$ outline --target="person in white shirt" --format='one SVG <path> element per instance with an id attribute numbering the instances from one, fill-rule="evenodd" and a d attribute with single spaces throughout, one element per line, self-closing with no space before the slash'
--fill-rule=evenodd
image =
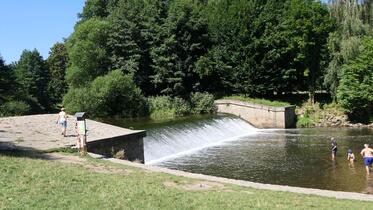
<path id="1" fill-rule="evenodd" d="M 60 124 L 61 128 L 61 136 L 62 134 L 65 138 L 66 137 L 67 121 L 67 117 L 68 117 L 66 113 L 64 108 L 61 108 L 61 110 L 58 114 L 58 116 L 57 123 Z"/>

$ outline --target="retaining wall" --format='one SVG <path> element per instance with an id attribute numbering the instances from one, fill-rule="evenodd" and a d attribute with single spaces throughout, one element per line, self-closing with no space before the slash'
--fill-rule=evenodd
<path id="1" fill-rule="evenodd" d="M 258 128 L 294 128 L 296 124 L 295 106 L 277 107 L 268 106 L 250 103 L 237 100 L 218 100 L 214 102 L 216 104 L 218 113 L 225 113 L 234 115 L 240 117 L 254 126 Z"/>
<path id="2" fill-rule="evenodd" d="M 144 164 L 144 152 L 143 139 L 146 135 L 146 131 L 139 131 L 139 132 L 118 136 L 91 141 L 87 142 L 87 150 L 90 152 L 103 155 L 109 157 L 111 157 L 118 152 L 124 150 L 125 159 L 132 161 L 137 160 Z"/>

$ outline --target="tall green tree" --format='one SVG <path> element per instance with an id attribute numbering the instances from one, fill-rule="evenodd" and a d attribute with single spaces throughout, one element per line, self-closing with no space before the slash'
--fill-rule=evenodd
<path id="1" fill-rule="evenodd" d="M 15 88 L 15 77 L 13 73 L 9 67 L 5 64 L 5 62 L 1 56 L 0 57 L 0 102 L 2 103 L 8 99 L 14 92 Z"/>
<path id="2" fill-rule="evenodd" d="M 62 102 L 63 95 L 67 92 L 67 84 L 65 80 L 65 76 L 68 65 L 68 55 L 67 50 L 64 43 L 60 43 L 58 42 L 52 47 L 49 53 L 49 56 L 46 61 L 50 77 L 48 85 L 48 93 L 51 105 L 54 106 Z"/>
<path id="3" fill-rule="evenodd" d="M 334 23 L 329 16 L 329 13 L 325 5 L 320 2 L 316 2 L 311 0 L 290 0 L 285 11 L 286 11 L 284 23 L 287 32 L 283 34 L 283 37 L 290 37 L 290 41 L 289 46 L 296 49 L 294 59 L 292 62 L 296 62 L 296 68 L 299 74 L 298 79 L 302 78 L 302 81 L 305 81 L 306 90 L 308 90 L 310 94 L 310 98 L 313 103 L 314 99 L 314 93 L 317 87 L 321 88 L 323 73 L 328 61 L 327 42 L 330 32 L 334 31 Z M 296 79 L 290 82 L 296 83 Z M 301 76 L 303 73 L 303 78 Z"/>
<path id="4" fill-rule="evenodd" d="M 342 66 L 347 63 L 353 58 L 357 56 L 360 52 L 361 41 L 361 37 L 372 34 L 372 27 L 365 22 L 371 21 L 368 14 L 373 12 L 372 8 L 369 6 L 371 1 L 363 1 L 349 0 L 333 0 L 329 3 L 330 13 L 331 15 L 336 21 L 337 30 L 330 35 L 328 42 L 328 48 L 329 46 L 331 60 L 328 66 L 324 81 L 324 85 L 330 90 L 334 100 L 337 100 L 337 89 L 338 89 Z"/>
<path id="5" fill-rule="evenodd" d="M 88 84 L 98 76 L 106 74 L 110 68 L 110 56 L 107 44 L 109 26 L 107 21 L 95 18 L 92 18 L 77 25 L 74 32 L 68 39 L 66 43 L 67 53 L 68 51 L 70 65 L 69 66 L 66 73 L 66 80 L 71 87 L 80 87 Z"/>
<path id="6" fill-rule="evenodd" d="M 158 30 L 163 21 L 166 11 L 164 1 L 160 0 L 153 1 L 143 0 L 122 0 L 117 3 L 118 5 L 108 18 L 110 26 L 110 31 L 108 40 L 108 44 L 111 54 L 110 58 L 114 69 L 121 69 L 124 73 L 132 75 L 135 82 L 144 92 L 146 95 L 155 94 L 153 86 L 148 77 L 153 74 L 152 61 L 150 54 L 151 49 L 154 45 Z"/>
<path id="7" fill-rule="evenodd" d="M 116 7 L 118 0 L 86 0 L 85 3 L 84 7 L 82 12 L 78 14 L 78 18 L 79 17 L 81 22 L 92 18 L 103 18 L 108 16 L 112 10 Z"/>
<path id="8" fill-rule="evenodd" d="M 21 89 L 29 95 L 37 99 L 37 102 L 45 109 L 49 109 L 49 100 L 47 92 L 48 83 L 50 76 L 43 59 L 39 52 L 35 48 L 33 51 L 25 50 L 22 53 L 20 59 L 15 66 L 16 79 Z"/>
<path id="9" fill-rule="evenodd" d="M 341 105 L 345 108 L 350 116 L 350 119 L 362 122 L 368 123 L 369 121 L 373 121 L 372 117 L 373 111 L 373 37 L 369 37 L 362 40 L 362 49 L 356 57 L 350 59 L 348 63 L 343 65 L 340 80 L 340 84 L 337 91 L 338 100 Z"/>
<path id="10" fill-rule="evenodd" d="M 187 0 L 178 0 L 172 2 L 169 6 L 168 15 L 160 29 L 158 36 L 159 44 L 154 47 L 151 52 L 155 74 L 151 76 L 152 81 L 157 91 L 162 94 L 185 97 L 199 86 L 199 78 L 195 69 L 196 63 L 202 56 L 206 54 L 210 46 L 210 41 L 208 31 L 207 21 L 202 15 L 200 4 Z"/>

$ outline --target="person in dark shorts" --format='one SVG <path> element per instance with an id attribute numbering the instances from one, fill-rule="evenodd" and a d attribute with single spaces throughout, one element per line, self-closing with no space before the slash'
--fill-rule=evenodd
<path id="1" fill-rule="evenodd" d="M 337 152 L 337 143 L 335 139 L 335 138 L 332 137 L 331 140 L 331 148 L 332 160 L 334 160 L 336 156 Z"/>
<path id="2" fill-rule="evenodd" d="M 366 169 L 366 173 L 368 174 L 370 173 L 370 169 L 372 165 L 373 161 L 373 149 L 369 147 L 369 145 L 368 144 L 364 144 L 364 148 L 361 152 L 362 157 L 363 155 L 364 162 Z"/>

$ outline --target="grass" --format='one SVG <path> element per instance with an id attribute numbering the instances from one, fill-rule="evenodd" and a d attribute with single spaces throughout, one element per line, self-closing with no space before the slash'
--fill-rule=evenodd
<path id="1" fill-rule="evenodd" d="M 44 160 L 35 155 L 20 152 L 16 153 L 2 152 L 0 156 L 0 209 L 284 209 L 371 209 L 372 203 L 348 200 L 339 200 L 328 198 L 291 193 L 262 190 L 226 185 L 222 188 L 214 188 L 207 190 L 189 190 L 178 187 L 163 184 L 172 182 L 175 186 L 190 183 L 195 183 L 200 181 L 159 173 L 151 172 L 140 169 L 109 163 L 105 161 L 88 158 L 84 165 L 97 165 L 125 170 L 127 173 L 101 173 L 93 171 L 83 165 Z"/>
<path id="2" fill-rule="evenodd" d="M 287 106 L 291 105 L 289 103 L 280 101 L 273 101 L 265 99 L 253 98 L 251 98 L 243 96 L 235 95 L 237 96 L 231 96 L 225 97 L 222 99 L 233 100 L 238 100 L 251 103 L 264 105 L 269 106 L 280 107 Z"/>

